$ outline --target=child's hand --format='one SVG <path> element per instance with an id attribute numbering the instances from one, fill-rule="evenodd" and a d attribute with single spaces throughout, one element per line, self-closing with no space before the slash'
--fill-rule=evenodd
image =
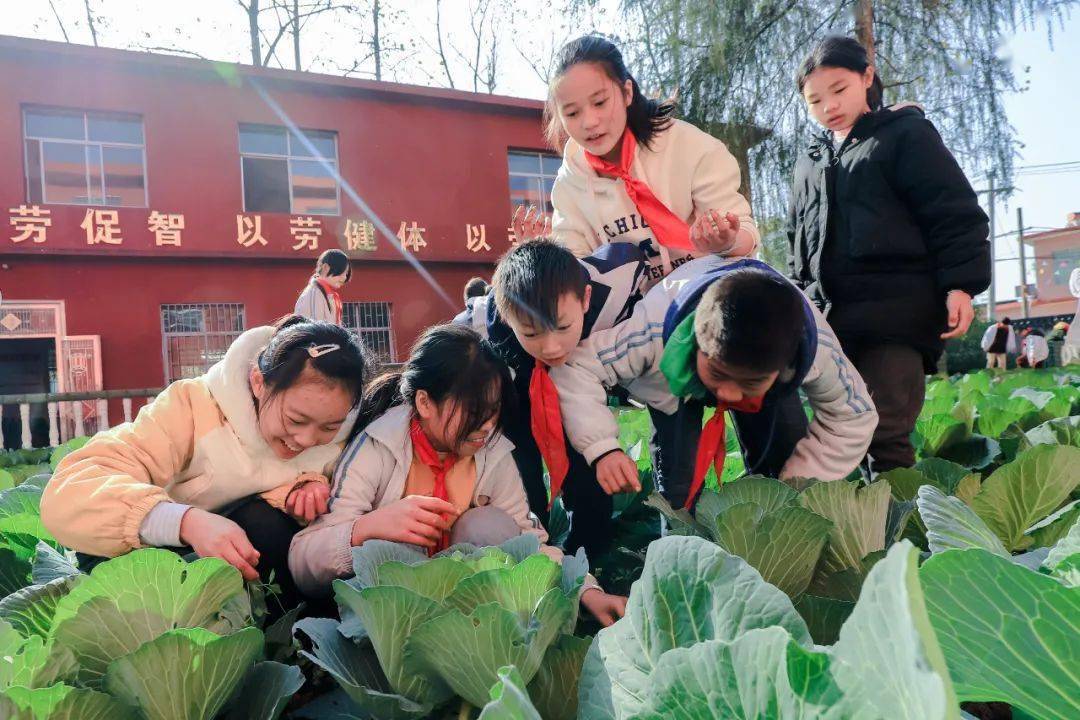
<path id="1" fill-rule="evenodd" d="M 551 220 L 549 216 L 540 212 L 535 206 L 530 206 L 526 209 L 524 205 L 519 205 L 514 212 L 512 219 L 512 227 L 516 238 L 520 241 L 525 241 L 549 236 L 551 229 Z"/>
<path id="2" fill-rule="evenodd" d="M 217 557 L 236 567 L 246 581 L 258 580 L 258 572 L 255 568 L 259 559 L 259 554 L 252 545 L 243 529 L 236 523 L 220 515 L 196 508 L 190 508 L 182 516 L 180 528 L 180 541 L 191 547 L 201 557 Z"/>
<path id="3" fill-rule="evenodd" d="M 974 318 L 974 313 L 971 296 L 962 290 L 953 290 L 948 293 L 946 300 L 946 305 L 948 313 L 948 326 L 950 330 L 941 334 L 941 339 L 947 339 L 959 337 L 965 334 L 969 328 Z"/>
<path id="4" fill-rule="evenodd" d="M 608 495 L 629 491 L 640 492 L 641 487 L 636 463 L 624 452 L 620 450 L 608 453 L 598 460 L 595 465 L 597 481 Z"/>
<path id="5" fill-rule="evenodd" d="M 605 627 L 611 626 L 615 621 L 624 616 L 628 597 L 604 593 L 598 586 L 584 590 L 580 598 L 581 604 Z"/>
<path id="6" fill-rule="evenodd" d="M 730 212 L 722 214 L 715 210 L 709 210 L 696 219 L 690 231 L 690 239 L 695 248 L 700 252 L 724 255 L 735 246 L 740 225 L 739 217 Z"/>
<path id="7" fill-rule="evenodd" d="M 287 497 L 284 510 L 297 521 L 303 524 L 310 524 L 315 518 L 328 512 L 328 500 L 330 492 L 329 484 L 324 477 L 320 475 L 318 480 L 311 479 L 299 485 L 292 490 Z"/>
<path id="8" fill-rule="evenodd" d="M 380 539 L 433 548 L 459 515 L 457 508 L 449 502 L 429 496 L 410 495 L 360 517 L 354 523 L 352 533 L 352 546 L 358 546 L 368 539 Z"/>

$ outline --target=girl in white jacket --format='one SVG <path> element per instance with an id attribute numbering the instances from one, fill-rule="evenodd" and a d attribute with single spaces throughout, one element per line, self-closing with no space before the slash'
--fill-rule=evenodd
<path id="1" fill-rule="evenodd" d="M 673 118 L 674 102 L 648 100 L 626 68 L 618 47 L 600 37 L 586 36 L 568 43 L 560 53 L 545 112 L 548 139 L 553 148 L 563 147 L 563 163 L 551 194 L 554 213 L 550 228 L 555 239 L 583 258 L 601 245 L 613 241 L 638 243 L 649 254 L 650 264 L 643 292 L 679 265 L 696 256 L 714 253 L 729 256 L 752 256 L 760 239 L 748 202 L 739 192 L 741 177 L 739 165 L 723 143 L 691 125 Z M 534 211 L 522 213 L 520 207 L 513 220 L 518 238 L 527 239 L 548 233 L 548 220 Z"/>
<path id="2" fill-rule="evenodd" d="M 343 303 L 340 292 L 341 288 L 351 279 L 351 265 L 348 255 L 340 249 L 331 249 L 322 253 L 316 263 L 316 270 L 296 301 L 293 312 L 314 321 L 326 322 L 342 325 L 343 317 Z"/>
<path id="3" fill-rule="evenodd" d="M 327 595 L 333 579 L 353 575 L 352 548 L 374 538 L 420 546 L 433 553 L 459 542 L 494 544 L 523 533 L 533 533 L 545 542 L 549 536 L 530 511 L 522 483 L 511 453 L 513 446 L 501 433 L 503 408 L 513 408 L 514 392 L 508 369 L 474 330 L 457 324 L 430 328 L 417 341 L 403 370 L 378 377 L 367 391 L 356 426 L 357 433 L 347 446 L 334 473 L 329 512 L 295 537 L 290 553 L 290 567 L 301 589 L 312 596 Z M 603 593 L 594 581 L 587 580 L 581 602 L 606 626 L 622 615 L 625 599 Z M 561 559 L 558 549 L 545 549 Z"/>

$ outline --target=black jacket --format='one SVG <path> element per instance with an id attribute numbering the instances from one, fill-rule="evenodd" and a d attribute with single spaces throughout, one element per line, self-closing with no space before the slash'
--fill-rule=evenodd
<path id="1" fill-rule="evenodd" d="M 987 288 L 990 280 L 990 250 L 987 219 L 968 180 L 932 124 L 916 106 L 900 106 L 872 112 L 859 119 L 840 147 L 834 147 L 830 131 L 816 137 L 796 161 L 788 231 L 790 276 L 824 311 L 848 353 L 856 354 L 861 346 L 891 342 L 915 346 L 923 355 L 928 370 L 932 370 L 944 345 L 939 336 L 946 328 L 945 294 L 957 288 L 974 296 Z"/>

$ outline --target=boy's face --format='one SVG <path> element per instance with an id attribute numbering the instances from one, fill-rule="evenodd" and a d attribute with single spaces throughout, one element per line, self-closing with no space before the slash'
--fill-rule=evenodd
<path id="1" fill-rule="evenodd" d="M 696 368 L 698 376 L 709 392 L 716 397 L 718 402 L 733 404 L 748 398 L 762 396 L 772 387 L 779 375 L 779 371 L 763 372 L 756 369 L 739 367 L 725 364 L 718 360 L 710 358 L 698 349 L 696 356 Z"/>
<path id="2" fill-rule="evenodd" d="M 517 339 L 528 354 L 549 366 L 555 366 L 563 364 L 581 340 L 585 314 L 588 309 L 592 288 L 586 285 L 584 297 L 580 299 L 572 292 L 565 293 L 559 298 L 557 322 L 555 328 L 549 329 L 529 318 L 521 319 L 514 317 L 506 318 Z"/>

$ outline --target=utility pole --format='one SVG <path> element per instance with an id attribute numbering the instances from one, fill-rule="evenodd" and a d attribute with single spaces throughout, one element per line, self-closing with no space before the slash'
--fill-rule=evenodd
<path id="1" fill-rule="evenodd" d="M 989 187 L 988 192 L 990 239 L 990 281 L 988 291 L 987 320 L 991 323 L 995 322 L 996 310 L 995 283 L 996 274 L 995 269 L 995 238 L 996 230 L 995 219 L 996 189 L 995 184 L 997 171 L 991 170 L 989 174 Z"/>
<path id="2" fill-rule="evenodd" d="M 1017 226 L 1021 282 L 1021 296 L 1023 312 L 1023 316 L 1026 320 L 1029 316 L 1028 287 L 1026 269 L 1026 258 L 1024 242 L 1023 215 L 1022 208 L 1017 207 Z"/>
<path id="3" fill-rule="evenodd" d="M 988 175 L 989 179 L 989 188 L 975 191 L 977 195 L 988 194 L 989 224 L 990 228 L 989 235 L 991 261 L 990 265 L 991 279 L 988 290 L 987 321 L 994 322 L 996 314 L 996 294 L 995 289 L 996 267 L 995 237 L 996 233 L 995 218 L 996 196 L 1000 193 L 1010 192 L 1016 188 L 1009 186 L 1000 188 L 996 186 L 996 170 L 991 170 Z"/>

